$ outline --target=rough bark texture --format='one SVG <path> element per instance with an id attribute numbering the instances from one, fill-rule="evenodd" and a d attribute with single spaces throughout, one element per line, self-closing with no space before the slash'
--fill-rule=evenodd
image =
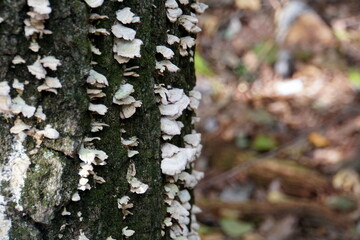
<path id="1" fill-rule="evenodd" d="M 78 239 L 81 231 L 90 239 L 105 239 L 110 236 L 115 239 L 123 239 L 121 231 L 123 227 L 127 226 L 136 232 L 132 239 L 166 239 L 161 236 L 161 226 L 166 214 L 163 192 L 164 178 L 161 173 L 160 164 L 161 160 L 160 153 L 161 140 L 160 115 L 153 88 L 155 83 L 165 83 L 183 89 L 188 93 L 194 86 L 194 69 L 189 57 L 180 57 L 175 43 L 172 47 L 176 55 L 171 61 L 182 69 L 176 73 L 166 73 L 162 77 L 155 72 L 156 45 L 165 45 L 167 30 L 178 36 L 188 35 L 175 24 L 166 21 L 165 0 L 126 0 L 122 3 L 115 1 L 107 1 L 99 8 L 91 9 L 82 0 L 50 0 L 52 11 L 45 25 L 54 34 L 46 35 L 38 41 L 41 47 L 37 54 L 28 49 L 31 40 L 25 38 L 23 22 L 29 9 L 25 0 L 0 0 L 0 15 L 4 20 L 0 25 L 0 82 L 7 81 L 11 85 L 15 78 L 22 82 L 28 81 L 22 96 L 28 105 L 37 106 L 42 105 L 47 118 L 45 122 L 39 122 L 34 118 L 20 118 L 26 123 L 38 129 L 43 129 L 47 123 L 59 131 L 60 137 L 55 140 L 44 139 L 40 147 L 36 147 L 35 139 L 28 136 L 23 144 L 32 164 L 28 168 L 20 202 L 24 210 L 20 210 L 10 201 L 6 204 L 4 213 L 7 219 L 11 219 L 10 239 Z M 145 42 L 141 48 L 141 58 L 132 60 L 126 66 L 140 65 L 139 78 L 126 78 L 127 82 L 131 83 L 135 89 L 134 97 L 143 103 L 134 116 L 125 120 L 119 119 L 119 106 L 112 104 L 112 97 L 124 79 L 122 75 L 125 67 L 118 64 L 113 57 L 112 47 L 114 36 L 93 36 L 93 44 L 99 48 L 103 55 L 98 56 L 91 54 L 88 30 L 90 13 L 106 14 L 110 18 L 93 23 L 98 28 L 105 28 L 109 31 L 116 20 L 114 11 L 127 6 L 141 18 L 141 23 L 130 26 L 137 30 L 136 37 Z M 78 173 L 81 162 L 77 153 L 85 136 L 99 136 L 102 140 L 95 143 L 96 148 L 108 153 L 107 166 L 95 166 L 94 171 L 107 181 L 103 184 L 98 184 L 90 178 L 91 190 L 80 192 L 81 200 L 77 202 L 71 201 L 71 195 L 76 191 L 79 179 Z M 27 66 L 32 64 L 39 56 L 55 56 L 62 64 L 57 71 L 48 70 L 48 76 L 60 78 L 62 86 L 57 95 L 46 92 L 38 92 L 37 87 L 45 80 L 39 80 L 29 73 Z M 108 109 L 106 116 L 92 115 L 88 110 L 89 101 L 86 91 L 86 78 L 91 68 L 105 75 L 110 83 L 104 90 L 106 97 L 95 102 L 107 105 Z M 131 193 L 125 176 L 130 162 L 126 150 L 121 143 L 121 137 L 137 136 L 140 143 L 138 148 L 139 154 L 130 159 L 136 163 L 137 177 L 143 182 L 149 185 L 147 192 L 141 195 Z M 6 165 L 14 143 L 14 136 L 9 131 L 17 117 L 9 118 L 0 114 L 0 171 Z M 125 195 L 131 196 L 133 215 L 124 220 L 117 206 L 117 199 Z M 92 118 L 110 125 L 99 133 L 90 133 L 90 125 Z M 186 110 L 180 119 L 185 125 L 183 134 L 191 133 L 191 112 Z M 7 188 L 8 183 L 4 180 L 0 186 L 0 193 L 6 201 L 12 197 Z M 18 54 L 26 60 L 26 64 L 13 65 L 11 61 Z M 179 146 L 183 145 L 182 138 L 178 137 L 172 141 Z M 61 216 L 64 206 L 70 212 L 71 216 Z M 18 94 L 12 88 L 11 93 L 12 98 Z M 90 61 L 96 61 L 98 65 L 91 65 Z M 121 133 L 120 128 L 126 129 L 126 133 Z M 34 148 L 38 151 L 29 154 Z"/>

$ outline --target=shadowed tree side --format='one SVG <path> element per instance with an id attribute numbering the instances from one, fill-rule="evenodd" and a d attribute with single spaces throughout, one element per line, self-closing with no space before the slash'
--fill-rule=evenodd
<path id="1" fill-rule="evenodd" d="M 169 45 L 168 35 L 193 38 L 198 29 L 188 32 L 181 24 L 181 15 L 190 17 L 191 11 L 195 12 L 186 1 L 148 1 L 137 0 L 127 1 L 106 1 L 100 6 L 90 7 L 83 1 L 50 1 L 50 6 L 36 1 L 0 1 L 0 16 L 3 20 L 0 24 L 0 128 L 0 239 L 124 239 L 128 237 L 135 239 L 174 239 L 175 230 L 163 227 L 166 216 L 174 223 L 179 220 L 170 217 L 164 189 L 165 184 L 175 185 L 182 171 L 191 176 L 193 161 L 199 150 L 186 141 L 185 135 L 194 135 L 192 121 L 194 106 L 191 92 L 195 84 L 193 61 L 194 44 L 190 41 L 186 47 L 181 47 L 180 39 Z M 186 99 L 178 114 L 166 120 L 178 124 L 179 132 L 170 137 L 164 133 L 162 122 L 165 115 L 159 107 L 166 98 L 154 92 L 154 86 L 177 93 L 184 92 L 180 99 Z M 163 175 L 161 149 L 165 142 L 179 146 L 178 152 L 186 151 L 193 154 L 179 172 Z M 130 28 L 136 31 L 135 37 L 114 36 L 112 27 L 122 21 L 116 11 L 127 9 L 135 14 L 130 22 L 120 24 L 124 35 Z M 174 52 L 170 62 L 180 68 L 175 71 L 166 66 L 163 53 L 156 46 L 166 46 Z M 195 224 L 194 218 L 190 219 L 192 200 L 177 200 L 182 202 L 186 225 Z M 122 46 L 137 40 L 141 41 L 141 56 Z M 115 99 L 126 84 L 134 89 L 122 99 Z M 169 22 L 169 9 L 176 13 L 175 21 Z M 126 52 L 120 61 L 113 57 L 122 51 Z M 131 200 L 122 206 L 119 201 L 127 196 Z M 187 191 L 184 183 L 178 187 L 183 193 Z M 140 105 L 126 113 L 133 103 Z M 185 233 L 181 230 L 186 238 L 192 230 Z M 133 101 L 120 104 L 115 101 Z M 125 144 L 126 140 L 132 140 L 132 144 Z M 134 165 L 137 173 L 130 171 Z M 167 92 L 167 98 L 171 99 L 171 94 Z M 177 104 L 176 100 L 168 104 Z M 113 46 L 118 44 L 118 50 Z M 98 75 L 91 75 L 95 71 Z"/>

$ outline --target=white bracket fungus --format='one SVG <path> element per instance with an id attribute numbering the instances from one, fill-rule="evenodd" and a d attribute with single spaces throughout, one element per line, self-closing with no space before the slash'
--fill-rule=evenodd
<path id="1" fill-rule="evenodd" d="M 43 66 L 49 68 L 54 71 L 56 71 L 58 66 L 61 66 L 61 63 L 59 59 L 57 59 L 53 56 L 46 56 L 41 59 L 40 60 L 40 64 L 41 62 Z"/>
<path id="2" fill-rule="evenodd" d="M 40 105 L 39 105 L 35 113 L 35 117 L 40 121 L 44 121 L 46 120 L 46 116 L 43 111 L 43 107 Z"/>
<path id="3" fill-rule="evenodd" d="M 104 123 L 98 122 L 92 122 L 91 125 L 91 132 L 97 132 L 103 130 L 104 127 L 109 127 L 109 125 Z"/>
<path id="4" fill-rule="evenodd" d="M 88 109 L 90 111 L 96 113 L 100 115 L 105 115 L 105 113 L 106 113 L 108 109 L 105 105 L 101 104 L 94 104 L 90 103 Z"/>
<path id="5" fill-rule="evenodd" d="M 182 172 L 178 175 L 178 179 L 182 181 L 185 187 L 189 189 L 193 189 L 202 178 L 203 178 L 204 174 L 203 172 L 195 171 L 197 170 L 192 170 L 191 174 L 187 172 Z"/>
<path id="6" fill-rule="evenodd" d="M 136 99 L 129 95 L 134 92 L 133 86 L 132 85 L 127 83 L 120 86 L 119 90 L 116 92 L 113 98 L 113 103 L 122 106 L 120 114 L 120 117 L 123 119 L 131 117 L 136 111 L 136 108 L 141 106 L 142 102 L 138 100 L 134 100 Z"/>
<path id="7" fill-rule="evenodd" d="M 101 55 L 102 54 L 100 50 L 92 44 L 90 44 L 91 52 L 97 55 Z"/>
<path id="8" fill-rule="evenodd" d="M 32 106 L 26 104 L 24 100 L 18 95 L 16 98 L 12 99 L 11 109 L 12 113 L 17 114 L 18 114 L 22 113 L 25 117 L 29 118 L 33 116 L 35 112 L 36 108 Z"/>
<path id="9" fill-rule="evenodd" d="M 133 66 L 131 67 L 125 68 L 123 75 L 123 76 L 127 77 L 125 76 L 133 77 L 137 77 L 141 76 L 134 71 L 133 70 L 139 69 L 139 66 Z"/>
<path id="10" fill-rule="evenodd" d="M 171 59 L 174 55 L 174 53 L 170 48 L 163 46 L 156 46 L 156 50 L 158 54 L 159 52 L 162 56 L 163 54 L 163 57 L 167 59 Z"/>
<path id="11" fill-rule="evenodd" d="M 26 124 L 19 118 L 17 118 L 14 123 L 14 126 L 11 127 L 10 130 L 11 133 L 18 134 L 26 130 L 28 130 L 32 127 L 31 126 Z"/>
<path id="12" fill-rule="evenodd" d="M 39 44 L 34 40 L 30 43 L 29 49 L 34 52 L 38 52 L 40 48 Z"/>
<path id="13" fill-rule="evenodd" d="M 126 237 L 124 238 L 128 238 L 134 235 L 135 231 L 133 230 L 128 229 L 128 226 L 124 227 L 122 230 L 122 234 Z"/>
<path id="14" fill-rule="evenodd" d="M 16 89 L 19 94 L 23 94 L 22 93 L 24 90 L 24 84 L 20 82 L 19 81 L 19 80 L 15 78 L 12 85 L 13 88 Z"/>
<path id="15" fill-rule="evenodd" d="M 208 5 L 203 3 L 193 3 L 192 5 L 191 3 L 191 8 L 193 8 L 196 12 L 198 14 L 203 14 L 208 7 Z"/>
<path id="16" fill-rule="evenodd" d="M 167 16 L 170 22 L 176 22 L 179 16 L 181 16 L 183 12 L 179 7 L 176 1 L 177 0 L 168 0 L 165 2 L 166 12 Z"/>
<path id="17" fill-rule="evenodd" d="M 61 214 L 63 216 L 67 216 L 71 215 L 71 212 L 67 211 L 66 207 L 65 206 Z"/>
<path id="18" fill-rule="evenodd" d="M 15 65 L 19 64 L 26 63 L 26 62 L 21 56 L 17 55 L 16 55 L 12 61 L 13 64 Z"/>
<path id="19" fill-rule="evenodd" d="M 188 31 L 190 33 L 197 33 L 201 31 L 201 28 L 197 26 L 198 20 L 195 16 L 189 15 L 183 15 L 179 17 L 180 26 L 181 24 L 187 32 Z"/>
<path id="20" fill-rule="evenodd" d="M 102 35 L 106 36 L 110 35 L 110 31 L 109 33 L 105 28 L 98 28 L 98 29 L 91 25 L 89 28 L 89 33 L 91 34 L 98 35 Z"/>
<path id="21" fill-rule="evenodd" d="M 190 99 L 184 94 L 183 94 L 180 99 L 176 100 L 177 101 L 170 102 L 167 104 L 162 104 L 159 106 L 160 112 L 163 116 L 165 116 L 170 119 L 175 119 L 179 117 L 182 113 L 184 109 L 186 109 L 190 102 Z M 169 95 L 167 96 L 172 96 L 170 95 Z"/>
<path id="22" fill-rule="evenodd" d="M 166 69 L 167 70 L 170 72 L 176 72 L 180 70 L 176 65 L 172 63 L 168 60 L 163 60 L 161 61 L 156 61 L 156 65 L 155 68 L 161 72 L 159 73 L 163 73 Z"/>
<path id="23" fill-rule="evenodd" d="M 122 210 L 123 218 L 124 219 L 125 219 L 127 215 L 133 215 L 133 213 L 132 213 L 127 209 L 133 208 L 133 204 L 128 202 L 130 201 L 130 196 L 124 196 L 120 199 L 117 199 L 118 207 L 118 208 Z"/>
<path id="24" fill-rule="evenodd" d="M 112 32 L 117 38 L 121 38 L 126 40 L 130 40 L 130 41 L 135 39 L 136 31 L 130 28 L 126 27 L 119 23 L 117 23 L 111 27 L 112 31 Z"/>
<path id="25" fill-rule="evenodd" d="M 79 158 L 83 161 L 80 165 L 81 168 L 78 173 L 81 177 L 79 180 L 78 186 L 78 190 L 82 190 L 83 191 L 92 189 L 89 183 L 88 184 L 89 180 L 87 177 L 91 174 L 93 174 L 93 179 L 94 177 L 95 182 L 100 184 L 105 183 L 105 179 L 99 176 L 97 176 L 93 170 L 93 166 L 91 165 L 105 165 L 106 163 L 105 161 L 108 157 L 108 155 L 103 151 L 95 149 L 87 148 L 86 148 L 82 145 L 79 152 L 78 151 Z"/>
<path id="26" fill-rule="evenodd" d="M 30 73 L 36 77 L 37 79 L 41 79 L 45 78 L 45 77 L 47 73 L 45 69 L 42 65 L 40 61 L 40 58 L 38 58 L 32 65 L 28 65 L 27 67 Z"/>
<path id="27" fill-rule="evenodd" d="M 170 157 L 165 158 L 161 161 L 161 165 L 162 173 L 168 175 L 173 176 L 182 172 L 186 168 L 187 164 L 194 161 L 196 156 L 196 150 L 191 148 L 179 148 L 179 152 Z"/>
<path id="28" fill-rule="evenodd" d="M 79 158 L 84 162 L 88 164 L 90 163 L 94 165 L 105 165 L 106 163 L 105 161 L 108 157 L 108 155 L 103 151 L 95 149 L 84 148 L 84 146 L 81 146 L 79 153 Z"/>
<path id="29" fill-rule="evenodd" d="M 116 16 L 117 20 L 124 24 L 126 24 L 138 22 L 139 19 L 135 15 L 128 6 L 124 8 L 117 11 L 116 12 Z"/>
<path id="30" fill-rule="evenodd" d="M 108 19 L 109 17 L 105 15 L 100 15 L 96 13 L 91 13 L 93 14 L 90 14 L 89 20 L 92 21 L 99 20 Z"/>
<path id="31" fill-rule="evenodd" d="M 58 78 L 49 77 L 45 77 L 45 82 L 41 85 L 37 87 L 38 92 L 45 91 L 51 92 L 57 94 L 57 88 L 61 88 L 62 86 Z"/>
<path id="32" fill-rule="evenodd" d="M 167 42 L 169 45 L 173 45 L 174 43 L 178 43 L 180 42 L 180 38 L 177 37 L 177 36 L 169 34 L 167 34 Z"/>
<path id="33" fill-rule="evenodd" d="M 185 5 L 189 4 L 189 0 L 179 0 L 180 3 L 184 5 Z"/>
<path id="34" fill-rule="evenodd" d="M 191 49 L 194 45 L 195 47 L 195 38 L 188 36 L 180 38 L 180 55 L 183 56 L 187 56 L 190 54 L 187 51 L 187 49 Z"/>
<path id="35" fill-rule="evenodd" d="M 125 58 L 129 58 L 131 59 L 137 57 L 141 57 L 140 50 L 143 43 L 140 39 L 135 39 L 131 41 L 121 40 L 123 39 L 117 39 L 115 42 L 113 49 L 114 52 L 118 55 Z"/>
<path id="36" fill-rule="evenodd" d="M 104 0 L 85 0 L 85 1 L 88 5 L 89 6 L 92 8 L 96 8 L 101 6 L 103 4 Z"/>
<path id="37" fill-rule="evenodd" d="M 80 201 L 80 196 L 78 192 L 77 191 L 72 195 L 71 200 L 75 202 Z"/>
<path id="38" fill-rule="evenodd" d="M 100 89 L 87 89 L 87 93 L 91 101 L 92 100 L 93 100 L 97 98 L 101 98 L 106 96 L 106 94 Z"/>
<path id="39" fill-rule="evenodd" d="M 11 98 L 9 94 L 10 92 L 10 86 L 9 86 L 7 81 L 4 81 L 0 82 L 0 113 L 6 113 L 10 111 L 11 105 Z"/>
<path id="40" fill-rule="evenodd" d="M 139 179 L 135 177 L 136 173 L 136 169 L 134 163 L 130 163 L 129 168 L 128 166 L 127 177 L 126 175 L 127 180 L 130 185 L 130 191 L 137 194 L 144 194 L 147 190 L 149 186 L 146 184 L 142 183 Z"/>
<path id="41" fill-rule="evenodd" d="M 199 107 L 202 96 L 200 92 L 196 90 L 193 90 L 189 92 L 190 100 L 190 105 L 189 103 L 190 108 L 194 110 L 198 109 L 198 107 Z"/>
<path id="42" fill-rule="evenodd" d="M 108 82 L 106 77 L 103 75 L 99 73 L 94 70 L 90 70 L 89 75 L 86 80 L 87 83 L 95 87 L 100 88 L 104 88 L 104 87 L 108 86 Z"/>
<path id="43" fill-rule="evenodd" d="M 27 4 L 34 9 L 32 10 L 40 14 L 50 14 L 51 12 L 50 4 L 48 0 L 27 0 Z"/>
<path id="44" fill-rule="evenodd" d="M 50 139 L 55 139 L 59 138 L 60 134 L 59 133 L 56 129 L 52 128 L 51 125 L 46 125 L 44 129 L 45 130 L 41 130 L 37 131 L 37 134 L 41 136 L 43 136 Z"/>
<path id="45" fill-rule="evenodd" d="M 173 120 L 166 118 L 161 118 L 161 130 L 163 134 L 163 136 L 162 136 L 164 140 L 168 140 L 172 139 L 173 136 L 178 135 L 181 133 L 181 130 L 184 126 L 182 122 Z"/>
<path id="46" fill-rule="evenodd" d="M 41 38 L 43 34 L 51 34 L 52 32 L 48 30 L 46 30 L 44 24 L 45 20 L 49 18 L 49 15 L 51 12 L 50 4 L 48 0 L 27 0 L 27 4 L 31 7 L 31 11 L 30 11 L 26 14 L 30 16 L 30 19 L 25 19 L 24 24 L 25 22 L 25 37 L 29 37 L 35 34 L 35 33 L 39 33 L 39 34 Z"/>

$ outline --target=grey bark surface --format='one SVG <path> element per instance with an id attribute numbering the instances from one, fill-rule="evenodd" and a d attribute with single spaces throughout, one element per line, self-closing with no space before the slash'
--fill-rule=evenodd
<path id="1" fill-rule="evenodd" d="M 28 81 L 22 96 L 28 105 L 37 106 L 42 105 L 47 116 L 46 122 L 39 122 L 34 118 L 21 118 L 25 123 L 42 130 L 48 123 L 60 132 L 60 136 L 57 140 L 44 139 L 40 147 L 36 147 L 35 140 L 28 136 L 23 144 L 28 153 L 37 148 L 36 154 L 28 154 L 31 164 L 27 171 L 27 175 L 21 198 L 22 211 L 18 210 L 13 203 L 7 204 L 5 214 L 11 221 L 10 239 L 78 239 L 80 230 L 90 239 L 105 239 L 110 236 L 115 239 L 125 239 L 121 232 L 122 228 L 127 226 L 137 232 L 132 239 L 169 239 L 161 236 L 161 226 L 166 214 L 163 190 L 165 180 L 160 167 L 161 158 L 160 153 L 161 140 L 160 115 L 153 88 L 155 84 L 163 83 L 184 89 L 187 94 L 195 85 L 194 69 L 189 57 L 180 57 L 176 44 L 171 47 L 176 54 L 172 62 L 181 68 L 179 72 L 160 75 L 155 71 L 156 45 L 166 45 L 167 31 L 178 36 L 188 36 L 178 25 L 167 21 L 165 9 L 165 0 L 126 0 L 122 3 L 115 1 L 107 1 L 99 8 L 91 9 L 82 0 L 50 0 L 52 11 L 45 27 L 53 32 L 38 40 L 41 47 L 37 54 L 28 49 L 31 39 L 25 39 L 23 22 L 29 9 L 25 0 L 0 0 L 0 15 L 4 20 L 0 25 L 0 82 L 7 81 L 11 84 L 15 78 L 22 82 Z M 130 25 L 138 31 L 136 37 L 144 42 L 141 51 L 142 58 L 131 60 L 126 66 L 140 66 L 138 72 L 141 77 L 125 79 L 135 87 L 134 97 L 144 103 L 130 119 L 120 119 L 118 106 L 112 103 L 112 97 L 124 79 L 123 74 L 125 66 L 119 65 L 113 57 L 112 47 L 114 36 L 91 36 L 94 45 L 100 49 L 103 55 L 97 56 L 92 54 L 90 49 L 89 26 L 89 13 L 107 14 L 109 18 L 92 23 L 98 28 L 106 28 L 109 32 L 116 20 L 115 11 L 124 7 L 129 7 L 142 19 L 140 24 Z M 108 157 L 106 166 L 95 166 L 95 172 L 107 181 L 103 184 L 98 184 L 90 178 L 91 190 L 80 192 L 81 200 L 77 202 L 71 201 L 71 195 L 76 191 L 79 179 L 78 173 L 81 161 L 77 154 L 85 136 L 101 137 L 101 141 L 95 142 L 95 147 L 106 152 Z M 62 64 L 57 71 L 48 71 L 48 75 L 60 79 L 62 87 L 57 94 L 36 91 L 43 81 L 35 78 L 26 68 L 39 57 L 52 55 L 60 59 Z M 95 102 L 107 105 L 108 109 L 106 116 L 92 115 L 88 110 L 89 101 L 86 91 L 86 78 L 91 68 L 106 76 L 109 82 L 109 87 L 105 88 L 106 97 Z M 0 114 L 0 166 L 5 165 L 12 150 L 13 136 L 9 131 L 16 118 L 6 118 Z M 141 181 L 149 185 L 147 193 L 140 195 L 130 192 L 126 177 L 126 172 L 131 161 L 136 162 L 137 176 Z M 127 138 L 136 135 L 139 139 L 138 154 L 130 160 L 127 156 L 127 151 L 121 143 L 121 137 Z M 117 205 L 117 199 L 125 195 L 130 196 L 134 207 L 130 211 L 134 214 L 124 219 Z M 92 118 L 110 125 L 99 133 L 90 133 Z M 190 133 L 192 112 L 186 110 L 180 120 L 185 124 L 183 134 Z M 6 199 L 11 199 L 11 194 L 7 189 L 7 181 L 0 184 L 0 194 Z M 26 64 L 13 65 L 11 61 L 18 54 L 26 60 Z M 179 146 L 183 145 L 182 138 L 177 137 L 172 140 Z M 64 206 L 72 214 L 68 216 L 61 216 Z M 10 96 L 14 97 L 18 94 L 12 88 Z M 126 133 L 121 133 L 120 128 L 126 129 Z M 91 61 L 96 61 L 97 65 L 91 65 Z"/>

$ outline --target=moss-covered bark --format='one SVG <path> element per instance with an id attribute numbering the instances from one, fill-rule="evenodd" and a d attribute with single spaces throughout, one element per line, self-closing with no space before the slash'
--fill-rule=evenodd
<path id="1" fill-rule="evenodd" d="M 161 142 L 160 115 L 153 88 L 154 84 L 163 83 L 184 89 L 186 93 L 194 87 L 194 69 L 189 57 L 180 57 L 176 45 L 171 46 L 176 54 L 172 62 L 180 67 L 181 71 L 175 74 L 165 73 L 163 77 L 158 75 L 155 69 L 156 45 L 165 45 L 167 31 L 180 37 L 188 34 L 182 31 L 177 24 L 169 23 L 166 18 L 165 0 L 126 0 L 122 3 L 115 1 L 107 1 L 99 8 L 91 9 L 82 0 L 50 0 L 52 11 L 45 27 L 54 33 L 38 40 L 41 47 L 37 54 L 28 49 L 31 40 L 25 38 L 23 22 L 29 9 L 25 0 L 0 1 L 0 15 L 4 20 L 0 25 L 0 82 L 7 81 L 10 86 L 16 77 L 21 82 L 28 82 L 22 96 L 28 105 L 37 106 L 42 105 L 47 117 L 46 121 L 40 122 L 33 117 L 28 119 L 21 117 L 24 122 L 38 129 L 43 129 L 48 123 L 60 132 L 60 137 L 55 140 L 44 139 L 39 148 L 32 137 L 27 137 L 24 145 L 31 162 L 22 192 L 21 203 L 23 211 L 9 200 L 4 213 L 7 219 L 11 219 L 10 239 L 77 239 L 81 231 L 90 239 L 105 239 L 110 236 L 115 239 L 123 239 L 121 230 L 126 226 L 136 231 L 132 239 L 164 239 L 161 235 L 161 226 L 166 213 L 163 192 L 164 179 L 161 173 L 160 164 L 161 160 L 160 153 Z M 116 20 L 115 11 L 124 7 L 128 7 L 141 18 L 141 23 L 129 25 L 137 31 L 136 37 L 142 40 L 141 58 L 131 60 L 125 67 L 138 66 L 138 78 L 123 78 L 124 66 L 117 63 L 113 57 L 112 47 L 114 40 L 114 36 L 88 36 L 89 13 L 96 13 L 107 15 L 109 19 L 99 20 L 93 23 L 98 28 L 106 28 L 109 32 Z M 79 178 L 78 173 L 81 161 L 77 154 L 84 137 L 96 137 L 102 138 L 95 143 L 95 147 L 106 152 L 108 157 L 106 166 L 95 166 L 94 171 L 107 181 L 103 184 L 98 184 L 90 177 L 91 190 L 80 192 L 81 200 L 77 202 L 71 201 L 71 195 L 76 191 Z M 61 60 L 61 65 L 57 71 L 48 71 L 48 76 L 60 78 L 62 85 L 57 94 L 36 91 L 42 82 L 29 73 L 26 66 L 32 64 L 38 56 L 52 55 Z M 109 108 L 105 116 L 93 115 L 87 110 L 89 101 L 86 91 L 86 78 L 91 68 L 106 76 L 110 85 L 104 89 L 106 97 L 93 102 L 104 104 Z M 123 81 L 131 83 L 135 89 L 134 98 L 142 101 L 142 105 L 132 117 L 124 120 L 120 119 L 119 106 L 112 104 L 112 97 Z M 17 117 L 9 118 L 0 114 L 0 170 L 5 166 L 12 150 L 13 136 L 9 130 Z M 136 177 L 150 186 L 146 193 L 140 195 L 130 192 L 125 176 L 130 162 L 135 162 L 137 172 Z M 138 154 L 130 160 L 127 156 L 127 152 L 121 143 L 121 137 L 127 138 L 135 135 L 139 138 Z M 124 219 L 117 205 L 117 199 L 125 195 L 129 195 L 134 206 L 130 211 L 134 214 Z M 98 133 L 90 133 L 90 124 L 93 119 L 110 125 Z M 180 118 L 185 124 L 185 134 L 191 132 L 190 123 L 192 114 L 189 110 Z M 0 186 L 0 195 L 7 199 L 11 199 L 11 194 L 7 188 L 7 182 L 3 181 Z M 20 55 L 26 60 L 26 64 L 12 65 L 11 61 L 16 55 Z M 92 55 L 90 48 L 90 41 L 103 52 L 101 56 Z M 62 216 L 62 212 L 65 206 L 72 215 Z M 173 138 L 179 145 L 183 144 L 181 138 Z M 12 88 L 10 96 L 14 97 L 18 94 Z M 92 65 L 90 61 L 96 61 L 97 65 Z M 125 128 L 126 134 L 120 130 Z"/>

